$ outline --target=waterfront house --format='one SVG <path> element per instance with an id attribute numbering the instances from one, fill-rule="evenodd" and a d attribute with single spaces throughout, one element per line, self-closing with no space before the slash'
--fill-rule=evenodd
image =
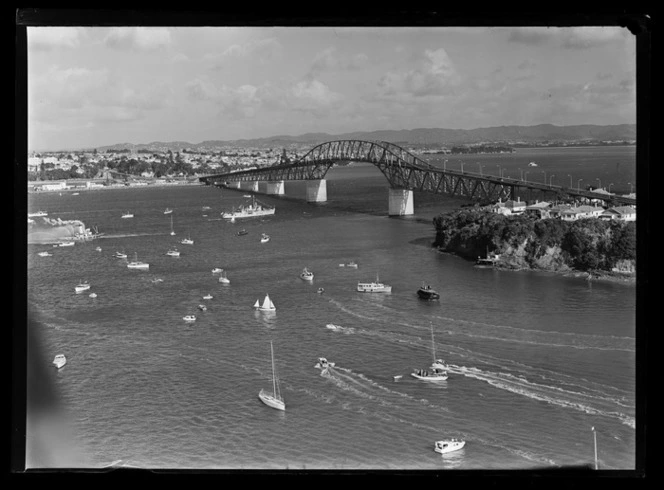
<path id="1" fill-rule="evenodd" d="M 599 215 L 599 219 L 610 220 L 615 219 L 625 221 L 636 221 L 636 208 L 631 206 L 619 206 L 604 210 L 603 213 Z"/>
<path id="2" fill-rule="evenodd" d="M 519 197 L 516 201 L 510 200 L 503 202 L 500 200 L 496 203 L 491 206 L 491 211 L 498 214 L 509 215 L 513 215 L 520 214 L 524 212 L 526 208 L 526 203 L 521 201 Z"/>
<path id="3" fill-rule="evenodd" d="M 604 210 L 602 207 L 596 206 L 580 205 L 582 206 L 572 207 L 565 209 L 561 210 L 559 218 L 566 221 L 573 221 L 578 219 L 587 218 L 596 218 L 600 216 Z"/>
<path id="4" fill-rule="evenodd" d="M 545 219 L 550 217 L 551 203 L 543 201 L 541 202 L 537 202 L 534 204 L 525 207 L 525 213 L 529 215 L 535 215 L 541 219 Z"/>

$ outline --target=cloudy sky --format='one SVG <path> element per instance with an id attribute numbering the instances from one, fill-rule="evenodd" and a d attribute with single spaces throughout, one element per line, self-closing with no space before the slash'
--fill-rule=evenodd
<path id="1" fill-rule="evenodd" d="M 88 148 L 126 142 L 183 141 L 227 140 L 320 132 L 334 134 L 385 129 L 446 128 L 456 129 L 549 123 L 557 125 L 636 123 L 636 40 L 627 29 L 616 27 L 499 27 L 395 27 L 389 28 L 345 27 L 28 27 L 28 151 Z"/>

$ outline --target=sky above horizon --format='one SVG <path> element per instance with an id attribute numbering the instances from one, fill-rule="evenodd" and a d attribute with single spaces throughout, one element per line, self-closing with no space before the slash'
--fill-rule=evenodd
<path id="1" fill-rule="evenodd" d="M 137 27 L 27 27 L 28 151 L 90 148 L 125 143 L 247 139 L 318 132 L 337 134 L 345 132 L 426 128 L 470 129 L 509 125 L 636 124 L 636 39 L 626 28 L 612 27 Z"/>

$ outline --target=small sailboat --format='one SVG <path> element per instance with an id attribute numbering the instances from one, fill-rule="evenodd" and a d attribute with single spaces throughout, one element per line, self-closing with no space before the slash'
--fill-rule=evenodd
<path id="1" fill-rule="evenodd" d="M 440 359 L 436 359 L 434 338 L 433 331 L 433 327 L 431 327 L 432 348 L 433 362 L 430 369 L 419 369 L 411 373 L 411 376 L 421 380 L 435 382 L 448 380 L 448 374 L 444 362 Z"/>
<path id="2" fill-rule="evenodd" d="M 134 218 L 134 214 L 128 211 L 121 216 L 124 219 L 130 218 Z"/>
<path id="3" fill-rule="evenodd" d="M 253 307 L 261 311 L 276 311 L 276 307 L 275 306 L 271 300 L 268 294 L 266 294 L 262 306 L 259 301 L 257 299 Z"/>
<path id="4" fill-rule="evenodd" d="M 128 263 L 127 267 L 131 269 L 137 269 L 144 270 L 149 269 L 149 264 L 144 262 L 138 261 L 137 257 L 137 253 L 135 253 L 135 255 L 134 260 Z"/>
<path id="5" fill-rule="evenodd" d="M 166 253 L 167 256 L 175 257 L 179 257 L 180 255 L 180 251 L 176 249 L 178 248 L 172 247 L 174 248 L 169 249 Z"/>
<path id="6" fill-rule="evenodd" d="M 270 342 L 271 348 L 272 374 L 273 382 L 273 392 L 270 393 L 263 389 L 259 392 L 259 399 L 268 406 L 280 410 L 285 410 L 285 404 L 279 389 L 279 385 L 274 362 L 273 346 L 272 341 Z"/>
<path id="7" fill-rule="evenodd" d="M 304 280 L 309 281 L 313 280 L 314 276 L 314 274 L 305 267 L 300 275 L 300 278 Z"/>
<path id="8" fill-rule="evenodd" d="M 190 237 L 184 238 L 181 241 L 182 244 L 193 245 L 194 243 L 194 242 Z"/>
<path id="9" fill-rule="evenodd" d="M 226 273 L 226 272 L 222 270 L 221 274 L 218 280 L 220 283 L 225 284 L 230 284 L 230 280 L 227 278 Z"/>
<path id="10" fill-rule="evenodd" d="M 172 214 L 172 209 L 168 208 L 166 208 L 163 214 Z"/>
<path id="11" fill-rule="evenodd" d="M 173 218 L 171 215 L 171 228 L 170 235 L 172 236 L 176 235 L 175 234 L 173 226 Z"/>
<path id="12" fill-rule="evenodd" d="M 63 367 L 66 363 L 67 362 L 66 358 L 63 354 L 59 354 L 54 357 L 53 364 L 59 369 Z"/>
<path id="13" fill-rule="evenodd" d="M 208 300 L 213 298 L 214 297 L 210 294 L 205 294 L 207 295 L 203 296 L 203 300 L 204 299 Z"/>

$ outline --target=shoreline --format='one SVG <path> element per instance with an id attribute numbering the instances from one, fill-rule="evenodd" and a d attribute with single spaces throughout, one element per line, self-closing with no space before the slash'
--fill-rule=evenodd
<path id="1" fill-rule="evenodd" d="M 589 272 L 570 269 L 565 271 L 528 268 L 527 267 L 517 268 L 498 265 L 484 267 L 503 271 L 516 272 L 530 272 L 552 274 L 560 275 L 566 277 L 583 278 L 590 282 L 608 282 L 628 285 L 629 286 L 635 286 L 637 281 L 636 273 L 625 273 L 605 271 L 597 271 Z M 433 246 L 433 239 L 429 237 L 421 237 L 408 242 L 417 246 L 426 246 L 435 252 L 460 258 L 467 261 L 471 261 L 456 253 L 443 250 L 437 247 Z"/>
<path id="2" fill-rule="evenodd" d="M 35 182 L 28 182 L 28 194 L 55 193 L 61 193 L 65 192 L 70 193 L 75 192 L 120 189 L 141 189 L 153 187 L 195 186 L 203 186 L 207 185 L 199 181 L 169 182 L 152 182 L 141 184 L 132 184 L 128 185 L 120 184 L 116 184 L 107 186 L 101 185 L 90 187 L 85 186 L 75 187 L 69 187 L 61 189 L 43 189 L 35 190 L 34 187 L 49 181 L 38 181 L 41 183 Z"/>

